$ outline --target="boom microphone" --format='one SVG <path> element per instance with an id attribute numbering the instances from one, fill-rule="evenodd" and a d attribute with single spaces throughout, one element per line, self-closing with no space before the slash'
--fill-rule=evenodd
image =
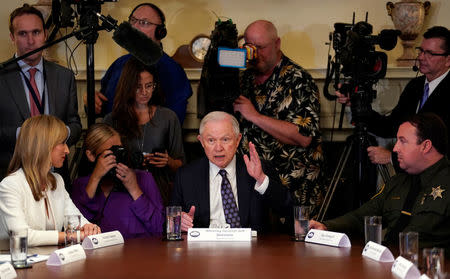
<path id="1" fill-rule="evenodd" d="M 156 64 L 159 60 L 163 54 L 161 46 L 156 43 L 142 32 L 135 28 L 133 28 L 129 22 L 123 22 L 117 27 L 117 21 L 110 16 L 106 17 L 102 15 L 97 13 L 97 15 L 103 22 L 103 27 L 109 31 L 114 29 L 112 38 L 118 45 L 125 49 L 131 54 L 143 63 L 149 66 Z"/>
<path id="2" fill-rule="evenodd" d="M 418 66 L 416 65 L 417 63 L 417 57 L 415 60 L 414 66 L 412 68 L 413 71 L 418 72 L 419 70 Z"/>

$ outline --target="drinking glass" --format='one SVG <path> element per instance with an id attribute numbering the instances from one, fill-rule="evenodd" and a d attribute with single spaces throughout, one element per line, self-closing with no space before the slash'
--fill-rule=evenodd
<path id="1" fill-rule="evenodd" d="M 167 240 L 180 240 L 181 238 L 181 213 L 182 211 L 181 206 L 169 206 L 167 207 L 166 208 L 166 236 Z"/>
<path id="2" fill-rule="evenodd" d="M 434 248 L 424 248 L 423 251 L 423 266 L 424 264 L 425 273 L 431 278 L 436 278 L 434 277 L 438 275 L 444 273 L 444 249 L 442 248 L 438 248 L 432 247 Z"/>
<path id="3" fill-rule="evenodd" d="M 26 267 L 27 253 L 28 232 L 28 228 L 22 228 L 20 229 L 14 229 L 9 232 L 10 238 L 10 246 L 11 262 L 13 266 L 17 268 L 21 268 Z"/>
<path id="4" fill-rule="evenodd" d="M 310 214 L 310 207 L 308 206 L 294 206 L 294 225 L 295 235 L 294 240 L 297 241 L 304 241 L 306 235 L 308 231 L 309 222 Z"/>
<path id="5" fill-rule="evenodd" d="M 399 248 L 400 256 L 410 261 L 417 267 L 418 265 L 418 256 L 419 238 L 419 234 L 416 232 L 400 232 L 399 235 Z"/>
<path id="6" fill-rule="evenodd" d="M 382 217 L 380 216 L 365 216 L 364 219 L 365 242 L 366 243 L 370 241 L 380 244 L 381 244 L 382 240 Z"/>
<path id="7" fill-rule="evenodd" d="M 64 223 L 65 239 L 65 246 L 69 246 L 80 243 L 81 242 L 80 235 L 81 219 L 81 215 L 65 215 Z"/>

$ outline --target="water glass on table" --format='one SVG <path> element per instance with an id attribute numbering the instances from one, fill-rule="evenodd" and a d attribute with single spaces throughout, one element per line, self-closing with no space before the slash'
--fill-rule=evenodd
<path id="1" fill-rule="evenodd" d="M 418 267 L 418 262 L 419 240 L 419 234 L 416 232 L 400 232 L 399 235 L 399 248 L 400 256 L 410 261 L 417 267 Z"/>
<path id="2" fill-rule="evenodd" d="M 10 238 L 10 247 L 11 261 L 12 265 L 16 268 L 23 268 L 27 266 L 27 256 L 28 228 L 22 228 L 20 229 L 10 230 L 9 234 Z"/>
<path id="3" fill-rule="evenodd" d="M 181 240 L 181 213 L 182 211 L 181 206 L 170 206 L 166 207 L 166 236 L 167 240 Z"/>
<path id="4" fill-rule="evenodd" d="M 442 248 L 438 248 L 434 247 L 432 248 L 424 248 L 423 251 L 423 262 L 424 270 L 428 277 L 431 278 L 435 278 L 435 276 L 439 276 L 440 274 L 444 274 L 445 270 L 444 269 L 445 264 L 444 257 L 444 249 Z"/>
<path id="5" fill-rule="evenodd" d="M 77 244 L 81 242 L 80 230 L 81 226 L 81 215 L 65 215 L 64 223 L 65 241 L 65 247 Z"/>
<path id="6" fill-rule="evenodd" d="M 365 242 L 366 243 L 370 241 L 380 244 L 381 244 L 382 240 L 382 217 L 380 216 L 365 216 L 364 219 Z"/>
<path id="7" fill-rule="evenodd" d="M 297 241 L 304 241 L 307 233 L 308 231 L 310 215 L 310 206 L 294 206 L 294 227 L 295 235 L 294 240 Z"/>

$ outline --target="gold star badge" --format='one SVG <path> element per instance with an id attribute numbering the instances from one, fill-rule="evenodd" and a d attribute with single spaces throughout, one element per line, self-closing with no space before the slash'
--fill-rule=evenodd
<path id="1" fill-rule="evenodd" d="M 443 198 L 442 193 L 443 191 L 444 193 L 445 189 L 441 189 L 441 186 L 437 186 L 436 188 L 434 187 L 432 187 L 432 193 L 431 191 L 430 195 L 433 196 L 433 200 L 436 200 L 436 198 Z"/>

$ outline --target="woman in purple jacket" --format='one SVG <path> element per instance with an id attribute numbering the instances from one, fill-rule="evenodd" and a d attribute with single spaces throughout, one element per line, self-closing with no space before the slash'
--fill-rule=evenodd
<path id="1" fill-rule="evenodd" d="M 125 164 L 117 162 L 111 147 L 122 145 L 119 134 L 111 127 L 106 124 L 94 124 L 89 129 L 84 144 L 88 160 L 94 164 L 92 173 L 88 176 L 78 178 L 74 183 L 72 197 L 73 201 L 88 220 L 99 225 L 104 232 L 119 230 L 125 239 L 155 235 L 161 235 L 164 219 L 164 210 L 161 197 L 157 186 L 150 172 L 128 168 Z"/>

